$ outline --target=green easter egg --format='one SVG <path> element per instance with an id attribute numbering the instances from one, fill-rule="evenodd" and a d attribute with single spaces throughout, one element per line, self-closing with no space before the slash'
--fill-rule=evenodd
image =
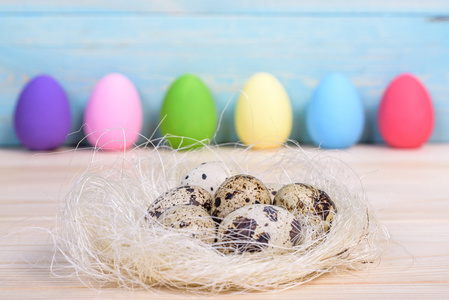
<path id="1" fill-rule="evenodd" d="M 207 87 L 197 76 L 190 74 L 185 74 L 175 80 L 170 87 L 163 101 L 160 117 L 161 124 L 160 128 L 162 135 L 173 135 L 177 137 L 167 136 L 166 139 L 172 148 L 186 148 L 188 149 L 202 147 L 196 142 L 201 141 L 207 143 L 213 136 L 216 129 L 217 119 L 215 104 L 211 93 Z"/>

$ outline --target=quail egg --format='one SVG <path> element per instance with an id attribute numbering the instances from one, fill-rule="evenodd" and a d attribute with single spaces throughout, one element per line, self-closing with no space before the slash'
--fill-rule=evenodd
<path id="1" fill-rule="evenodd" d="M 295 215 L 298 219 L 303 220 L 307 224 L 321 227 L 326 233 L 330 227 L 335 214 L 337 211 L 335 204 L 325 192 L 310 185 L 301 183 L 295 183 L 286 185 L 278 191 L 274 199 L 274 205 L 284 207 Z"/>
<path id="2" fill-rule="evenodd" d="M 212 216 L 214 216 L 216 220 L 220 220 L 233 211 L 241 207 L 253 204 L 271 204 L 271 200 L 269 192 L 265 185 L 258 179 L 250 175 L 239 174 L 241 175 L 236 175 L 229 178 L 220 185 L 213 198 L 211 212 Z"/>
<path id="3" fill-rule="evenodd" d="M 209 213 L 203 208 L 199 206 L 187 205 L 177 205 L 168 209 L 158 217 L 158 221 L 162 224 L 168 227 L 182 231 L 189 234 L 192 237 L 210 244 L 215 241 L 215 234 L 216 228 L 215 223 Z"/>
<path id="4" fill-rule="evenodd" d="M 203 188 L 212 194 L 214 194 L 221 183 L 225 181 L 229 177 L 236 174 L 236 173 L 232 167 L 228 167 L 224 162 L 218 161 L 209 161 L 201 164 L 190 171 L 185 175 L 181 181 L 181 185 L 194 185 L 199 186 Z"/>
<path id="5" fill-rule="evenodd" d="M 211 194 L 202 188 L 198 186 L 181 186 L 172 189 L 160 196 L 152 203 L 148 209 L 148 216 L 158 218 L 164 211 L 173 206 L 185 204 L 189 205 L 200 206 L 209 212 L 211 208 Z"/>
<path id="6" fill-rule="evenodd" d="M 218 228 L 217 241 L 217 247 L 225 254 L 249 252 L 258 252 L 268 250 L 277 253 L 282 253 L 288 251 L 294 246 L 300 244 L 302 237 L 300 224 L 293 214 L 283 208 L 270 205 L 256 204 L 239 208 L 226 216 Z"/>

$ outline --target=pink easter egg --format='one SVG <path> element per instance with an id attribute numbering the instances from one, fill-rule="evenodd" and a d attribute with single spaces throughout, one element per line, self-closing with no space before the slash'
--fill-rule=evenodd
<path id="1" fill-rule="evenodd" d="M 424 85 L 414 76 L 410 74 L 401 74 L 392 81 L 386 90 L 383 96 L 379 107 L 378 116 L 378 124 L 380 133 L 385 142 L 392 147 L 401 148 L 417 148 L 424 144 L 430 137 L 432 133 L 434 125 L 434 111 L 430 95 Z"/>
<path id="2" fill-rule="evenodd" d="M 91 95 L 85 110 L 84 119 L 85 124 L 84 129 L 88 142 L 94 147 L 106 150 L 125 150 L 131 148 L 138 140 L 142 128 L 143 116 L 141 103 L 139 95 L 134 85 L 128 78 L 121 74 L 115 73 L 111 73 L 102 78 L 95 87 Z"/>

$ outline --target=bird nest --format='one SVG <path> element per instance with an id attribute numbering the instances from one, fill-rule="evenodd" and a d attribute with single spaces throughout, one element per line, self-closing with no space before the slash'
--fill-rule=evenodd
<path id="1" fill-rule="evenodd" d="M 151 290 L 162 286 L 177 289 L 209 294 L 225 291 L 265 291 L 285 289 L 305 283 L 325 273 L 341 270 L 365 268 L 368 264 L 376 261 L 381 256 L 382 244 L 388 234 L 377 221 L 364 195 L 359 178 L 347 165 L 317 149 L 306 151 L 296 144 L 289 144 L 275 151 L 256 151 L 241 147 L 224 147 L 212 146 L 190 151 L 178 151 L 162 146 L 139 148 L 117 155 L 114 162 L 106 164 L 94 155 L 88 168 L 76 181 L 66 197 L 64 206 L 58 218 L 58 247 L 61 252 L 79 273 L 87 274 L 102 283 L 112 283 L 131 288 L 144 288 Z M 249 174 L 265 182 L 284 184 L 300 182 L 308 184 L 326 192 L 335 204 L 337 210 L 328 231 L 320 231 L 303 229 L 301 242 L 286 251 L 261 251 L 225 254 L 215 243 L 208 243 L 157 222 L 148 222 L 147 209 L 160 195 L 178 185 L 186 173 L 197 165 L 210 161 L 220 161 L 244 174 Z"/>

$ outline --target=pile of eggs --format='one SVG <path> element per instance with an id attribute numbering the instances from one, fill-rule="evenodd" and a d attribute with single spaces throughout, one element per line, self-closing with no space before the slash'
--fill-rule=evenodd
<path id="1" fill-rule="evenodd" d="M 337 210 L 335 204 L 325 192 L 308 184 L 296 183 L 283 185 L 280 189 L 278 184 L 265 184 L 256 177 L 245 174 L 239 174 L 226 166 L 223 162 L 212 161 L 201 164 L 190 171 L 183 177 L 178 187 L 173 188 L 157 198 L 149 207 L 146 216 L 146 222 L 156 222 L 179 233 L 184 233 L 207 244 L 211 244 L 224 254 L 240 254 L 246 252 L 254 252 L 269 251 L 275 253 L 282 253 L 290 250 L 303 242 L 305 230 L 310 230 L 322 236 L 329 231 Z"/>
<path id="2" fill-rule="evenodd" d="M 141 100 L 138 91 L 130 80 L 121 74 L 113 73 L 105 76 L 96 84 L 85 109 L 83 126 L 86 138 L 91 145 L 99 149 L 112 150 L 130 149 L 137 143 L 142 129 L 143 115 Z M 234 117 L 235 129 L 240 141 L 257 149 L 275 148 L 284 144 L 290 136 L 293 123 L 293 114 L 290 99 L 282 84 L 270 73 L 257 73 L 247 81 L 236 104 Z M 365 112 L 361 98 L 355 87 L 347 77 L 339 73 L 330 73 L 318 85 L 306 109 L 305 121 L 306 131 L 313 143 L 324 148 L 347 148 L 358 142 L 362 135 L 365 125 Z M 197 148 L 209 143 L 217 129 L 217 113 L 212 93 L 200 78 L 192 74 L 185 74 L 176 79 L 168 89 L 162 103 L 159 122 L 159 128 L 167 143 L 175 149 L 188 149 Z M 71 112 L 67 95 L 59 83 L 53 78 L 47 75 L 41 75 L 32 79 L 24 88 L 18 99 L 14 116 L 14 126 L 17 136 L 22 144 L 32 150 L 52 150 L 64 143 L 71 129 Z M 419 147 L 430 138 L 434 123 L 434 113 L 431 99 L 426 89 L 419 79 L 410 74 L 401 74 L 391 82 L 384 94 L 380 103 L 377 121 L 380 133 L 386 143 L 393 147 L 406 148 Z"/>

